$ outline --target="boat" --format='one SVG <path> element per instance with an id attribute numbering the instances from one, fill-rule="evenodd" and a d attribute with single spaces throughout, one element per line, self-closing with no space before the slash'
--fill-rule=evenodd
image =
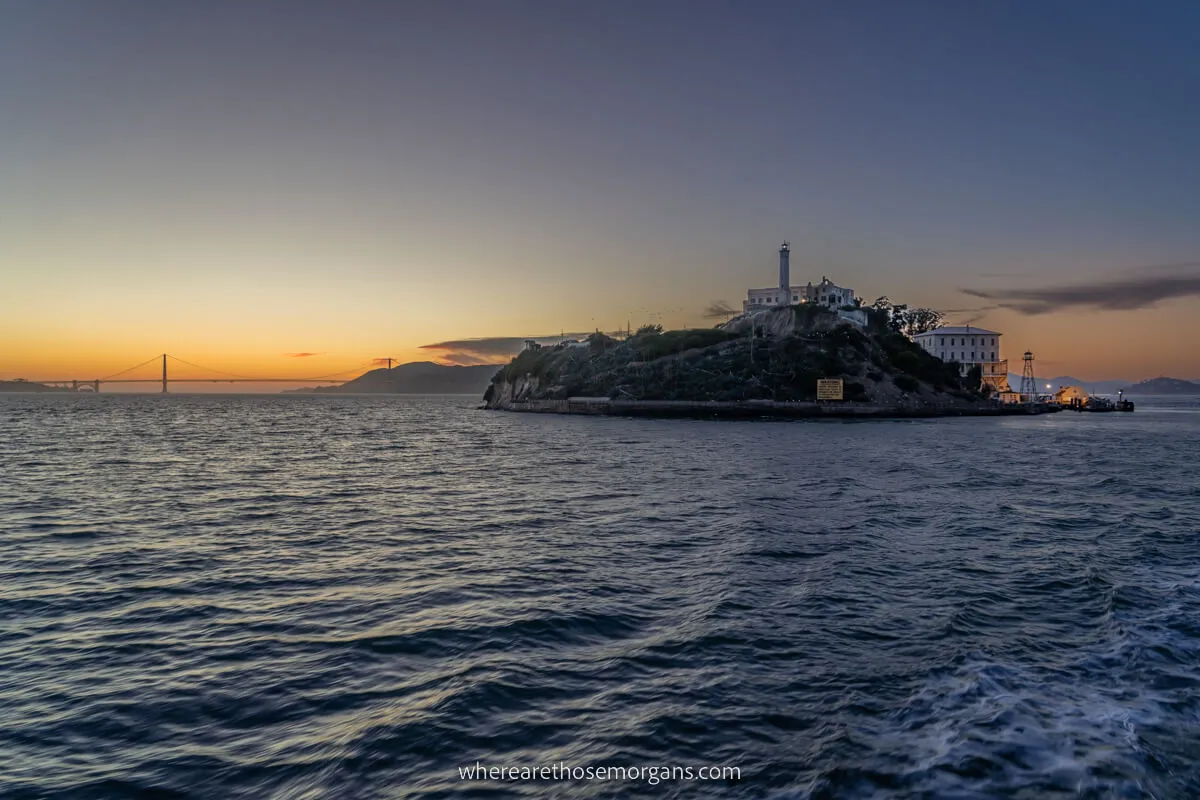
<path id="1" fill-rule="evenodd" d="M 1108 398 L 1096 396 L 1091 396 L 1086 404 L 1081 406 L 1076 407 L 1076 410 L 1087 412 L 1132 412 L 1134 409 L 1134 403 L 1123 398 L 1123 392 L 1118 392 L 1118 399 L 1114 401 Z"/>

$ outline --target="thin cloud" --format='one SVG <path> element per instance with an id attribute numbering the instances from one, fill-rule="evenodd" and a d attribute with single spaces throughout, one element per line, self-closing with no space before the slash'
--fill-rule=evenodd
<path id="1" fill-rule="evenodd" d="M 285 353 L 284 356 L 292 358 L 304 358 L 316 356 L 323 355 L 323 353 L 308 352 L 295 352 L 293 353 Z"/>
<path id="2" fill-rule="evenodd" d="M 946 314 L 981 314 L 1001 307 L 997 305 L 989 305 L 971 308 L 939 309 Z"/>
<path id="3" fill-rule="evenodd" d="M 495 364 L 494 358 L 490 359 L 469 353 L 459 352 L 444 352 L 439 354 L 439 359 L 446 363 L 461 366 L 475 366 Z"/>
<path id="4" fill-rule="evenodd" d="M 586 337 L 589 333 L 568 332 L 559 334 L 521 337 L 485 337 L 473 339 L 450 340 L 423 345 L 418 349 L 429 351 L 441 360 L 464 365 L 491 364 L 504 362 L 524 349 L 526 339 L 532 339 L 541 344 L 556 344 L 564 338 L 575 339 Z"/>
<path id="5" fill-rule="evenodd" d="M 1152 306 L 1164 300 L 1200 295 L 1200 272 L 1193 267 L 1188 273 L 1167 274 L 1129 278 L 1101 283 L 1038 288 L 997 290 L 963 289 L 964 294 L 994 302 L 996 307 L 1010 309 L 1026 315 L 1038 315 L 1068 308 L 1091 308 L 1103 310 L 1133 310 Z"/>

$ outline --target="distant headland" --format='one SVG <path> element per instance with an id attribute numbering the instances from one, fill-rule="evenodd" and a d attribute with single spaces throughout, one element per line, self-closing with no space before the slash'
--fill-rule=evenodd
<path id="1" fill-rule="evenodd" d="M 1180 379 L 1165 377 L 1159 377 L 1130 385 L 1124 392 L 1131 394 L 1158 395 L 1200 395 L 1200 382 L 1189 381 Z"/>
<path id="2" fill-rule="evenodd" d="M 22 379 L 14 380 L 0 380 L 0 392 L 7 393 L 31 393 L 61 392 L 72 391 L 69 389 L 56 386 L 49 386 L 34 381 L 30 381 Z"/>
<path id="3" fill-rule="evenodd" d="M 342 385 L 291 390 L 290 393 L 348 394 L 478 394 L 484 391 L 501 365 L 492 364 L 466 366 L 442 365 L 431 362 L 412 362 L 398 365 L 390 369 L 382 368 L 370 371 Z"/>

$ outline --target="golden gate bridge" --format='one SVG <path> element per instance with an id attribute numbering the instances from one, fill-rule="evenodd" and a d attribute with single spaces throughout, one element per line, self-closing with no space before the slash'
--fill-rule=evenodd
<path id="1" fill-rule="evenodd" d="M 42 380 L 35 381 L 41 385 L 65 387 L 75 391 L 88 391 L 99 392 L 101 384 L 123 384 L 146 383 L 161 384 L 161 392 L 167 394 L 169 383 L 317 383 L 327 385 L 336 385 L 345 383 L 372 367 L 386 362 L 390 370 L 393 358 L 380 358 L 341 372 L 311 377 L 256 377 L 232 373 L 204 366 L 165 353 L 108 376 L 89 380 L 68 379 Z M 175 362 L 202 372 L 214 373 L 213 377 L 169 377 L 168 362 Z M 161 374 L 153 377 L 126 377 L 131 373 L 161 361 Z"/>

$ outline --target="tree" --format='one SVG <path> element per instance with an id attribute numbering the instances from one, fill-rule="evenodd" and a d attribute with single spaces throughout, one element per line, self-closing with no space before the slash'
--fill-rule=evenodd
<path id="1" fill-rule="evenodd" d="M 900 312 L 900 318 L 899 331 L 912 339 L 919 334 L 933 330 L 941 326 L 945 315 L 938 311 L 927 308 L 917 308 Z"/>
<path id="2" fill-rule="evenodd" d="M 650 335 L 657 335 L 662 333 L 664 327 L 660 324 L 647 324 L 639 327 L 636 332 L 635 336 Z"/>
<path id="3" fill-rule="evenodd" d="M 903 333 L 906 314 L 908 308 L 906 304 L 892 304 L 888 310 L 889 314 L 888 328 L 895 333 Z"/>
<path id="4" fill-rule="evenodd" d="M 868 309 L 869 317 L 873 311 L 875 317 L 885 319 L 887 328 L 892 332 L 904 335 L 911 339 L 917 335 L 934 329 L 940 326 L 944 320 L 944 314 L 933 309 L 921 307 L 909 309 L 907 305 L 892 303 L 887 296 L 880 296 Z"/>
<path id="5" fill-rule="evenodd" d="M 970 391 L 979 391 L 982 385 L 982 367 L 978 364 L 974 364 L 969 369 L 963 380 L 964 387 Z"/>

